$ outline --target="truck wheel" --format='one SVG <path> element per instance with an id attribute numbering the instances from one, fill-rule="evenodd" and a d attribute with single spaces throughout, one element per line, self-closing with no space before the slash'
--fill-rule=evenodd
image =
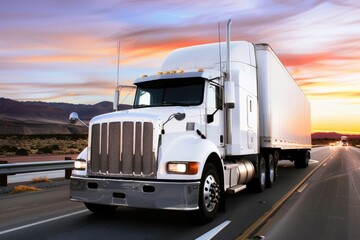
<path id="1" fill-rule="evenodd" d="M 275 150 L 273 155 L 274 157 L 275 170 L 274 173 L 274 182 L 276 182 L 278 175 L 278 163 L 280 159 L 280 152 L 277 150 Z"/>
<path id="2" fill-rule="evenodd" d="M 263 192 L 265 188 L 266 178 L 266 166 L 264 157 L 261 155 L 259 155 L 257 162 L 258 163 L 257 170 L 257 174 L 258 176 L 252 180 L 252 181 L 250 184 L 250 189 L 252 192 L 256 192 L 258 193 Z"/>
<path id="3" fill-rule="evenodd" d="M 275 161 L 272 153 L 269 153 L 266 160 L 266 187 L 271 188 L 274 182 L 275 176 Z"/>
<path id="4" fill-rule="evenodd" d="M 106 205 L 90 203 L 84 203 L 87 208 L 92 212 L 98 214 L 108 214 L 116 210 L 117 206 Z"/>
<path id="5" fill-rule="evenodd" d="M 308 166 L 310 155 L 309 151 L 307 150 L 300 150 L 300 151 L 296 153 L 295 157 L 295 161 L 294 162 L 295 168 L 307 168 Z"/>
<path id="6" fill-rule="evenodd" d="M 202 224 L 206 224 L 214 219 L 217 213 L 219 207 L 220 201 L 221 192 L 220 187 L 220 183 L 218 173 L 215 167 L 212 163 L 208 163 L 205 167 L 203 173 L 200 186 L 199 199 L 198 203 L 199 205 L 199 210 L 187 212 L 190 219 L 194 220 L 198 223 Z"/>

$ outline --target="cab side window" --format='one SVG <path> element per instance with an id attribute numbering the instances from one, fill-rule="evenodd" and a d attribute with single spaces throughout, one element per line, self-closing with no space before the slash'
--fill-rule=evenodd
<path id="1" fill-rule="evenodd" d="M 210 109 L 214 109 L 214 110 L 220 107 L 221 106 L 221 102 L 220 89 L 218 86 L 211 84 L 209 86 L 207 100 L 207 108 Z"/>

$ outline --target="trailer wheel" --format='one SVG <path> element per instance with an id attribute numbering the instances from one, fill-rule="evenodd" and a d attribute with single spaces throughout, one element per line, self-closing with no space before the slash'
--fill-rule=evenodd
<path id="1" fill-rule="evenodd" d="M 215 167 L 212 163 L 208 163 L 205 167 L 203 173 L 200 186 L 199 199 L 199 210 L 187 212 L 190 219 L 195 221 L 201 224 L 205 224 L 213 220 L 215 217 L 219 208 L 221 192 L 220 187 L 220 183 L 218 173 Z"/>
<path id="2" fill-rule="evenodd" d="M 300 150 L 300 151 L 296 153 L 294 162 L 295 168 L 307 168 L 308 166 L 309 161 L 310 157 L 310 152 L 307 150 Z"/>
<path id="3" fill-rule="evenodd" d="M 274 182 L 276 182 L 278 175 L 278 163 L 280 159 L 280 152 L 279 150 L 275 150 L 273 155 L 274 157 L 275 170 L 274 173 Z"/>
<path id="4" fill-rule="evenodd" d="M 96 214 L 108 214 L 114 212 L 116 210 L 117 206 L 106 205 L 90 203 L 84 203 L 87 208 L 92 212 Z"/>
<path id="5" fill-rule="evenodd" d="M 272 153 L 270 153 L 267 155 L 266 164 L 266 187 L 271 188 L 275 180 L 275 161 Z"/>
<path id="6" fill-rule="evenodd" d="M 261 155 L 258 156 L 257 165 L 257 177 L 253 179 L 251 183 L 250 184 L 250 190 L 253 192 L 257 192 L 259 193 L 264 191 L 265 190 L 266 178 L 266 165 L 264 157 Z"/>

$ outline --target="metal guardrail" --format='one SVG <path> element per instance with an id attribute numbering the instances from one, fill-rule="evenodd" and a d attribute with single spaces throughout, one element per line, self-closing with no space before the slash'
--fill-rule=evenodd
<path id="1" fill-rule="evenodd" d="M 4 164 L 0 164 L 0 186 L 7 186 L 7 177 L 8 175 L 12 175 L 24 173 L 37 172 L 47 171 L 60 170 L 65 170 L 65 179 L 69 179 L 71 174 L 71 170 L 74 169 L 74 160 L 70 160 L 72 159 L 66 157 L 65 160 L 50 161 L 34 162 L 18 163 Z"/>

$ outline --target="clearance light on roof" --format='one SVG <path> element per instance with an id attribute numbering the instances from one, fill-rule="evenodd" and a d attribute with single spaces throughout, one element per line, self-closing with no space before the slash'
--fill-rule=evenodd
<path id="1" fill-rule="evenodd" d="M 142 75 L 142 78 L 145 78 L 149 75 Z"/>
<path id="2" fill-rule="evenodd" d="M 158 71 L 157 74 L 158 75 L 175 74 L 183 74 L 184 72 L 184 70 L 173 70 L 169 71 Z M 147 75 L 143 75 L 142 77 L 145 78 L 143 77 L 147 77 Z"/>
<path id="3" fill-rule="evenodd" d="M 198 72 L 204 72 L 204 69 L 200 68 L 199 70 L 198 68 Z"/>

